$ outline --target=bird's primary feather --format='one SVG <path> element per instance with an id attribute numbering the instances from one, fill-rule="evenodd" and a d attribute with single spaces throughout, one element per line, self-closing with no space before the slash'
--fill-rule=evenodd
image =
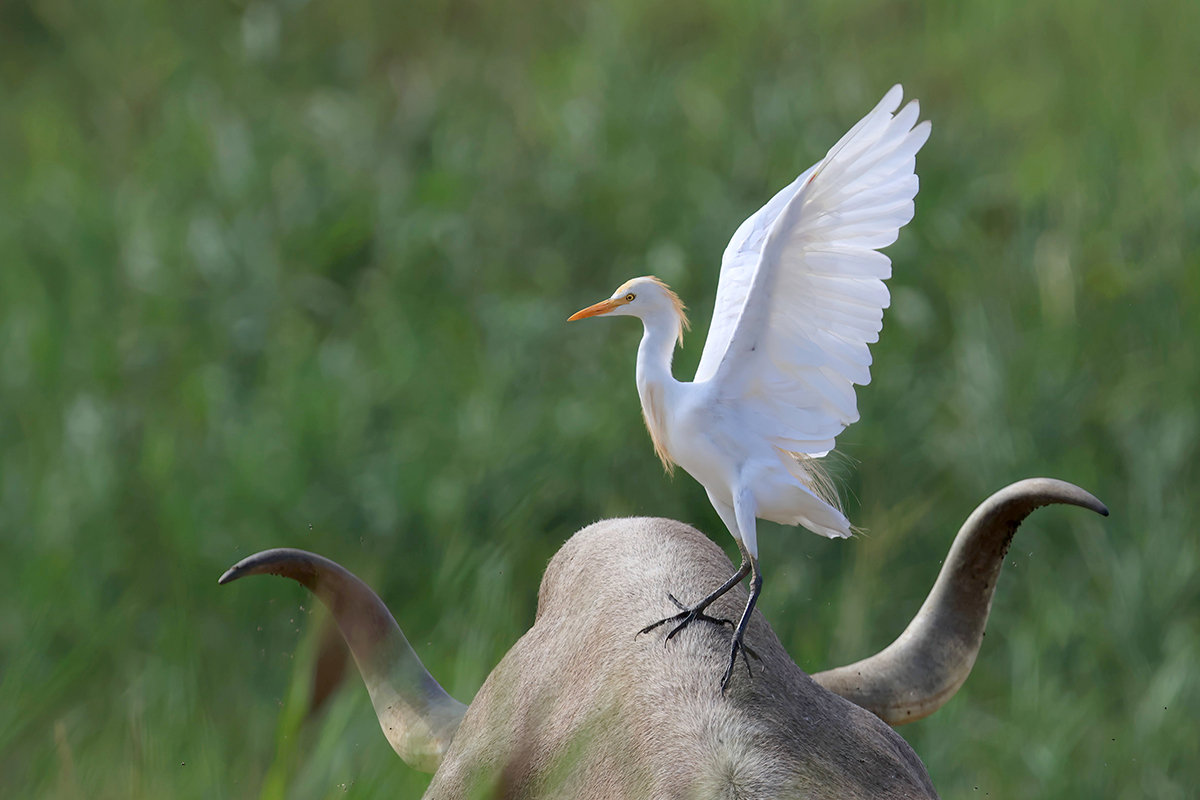
<path id="1" fill-rule="evenodd" d="M 882 281 L 891 276 L 891 260 L 876 250 L 894 242 L 900 228 L 911 219 L 919 181 L 914 173 L 916 153 L 929 137 L 929 122 L 915 125 L 920 109 L 914 100 L 896 115 L 903 91 L 897 86 L 817 163 L 740 226 L 725 251 L 713 318 L 695 381 L 712 381 L 717 395 L 725 402 L 743 407 L 755 422 L 756 432 L 781 450 L 819 457 L 834 447 L 834 438 L 858 418 L 854 386 L 869 383 L 871 356 L 867 345 L 877 341 L 890 294 Z"/>

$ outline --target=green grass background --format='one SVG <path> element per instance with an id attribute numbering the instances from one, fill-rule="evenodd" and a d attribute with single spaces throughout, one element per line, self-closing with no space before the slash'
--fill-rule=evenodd
<path id="1" fill-rule="evenodd" d="M 1083 485 L 1111 506 L 1108 520 L 1079 509 L 1039 510 L 1021 530 L 1006 563 L 982 655 L 962 692 L 933 717 L 903 729 L 944 797 L 1200 797 L 1200 585 L 1197 538 L 1200 360 L 1200 4 L 1183 0 L 758 1 L 264 0 L 225 2 L 14 0 L 0 4 L 0 796 L 18 798 L 417 797 L 427 781 L 391 753 L 355 674 L 315 717 L 305 714 L 320 615 L 300 586 L 267 577 L 218 588 L 215 578 L 238 558 L 274 545 L 308 548 L 338 560 L 376 586 L 438 680 L 465 701 L 532 620 L 543 565 L 573 531 L 600 517 L 646 513 L 685 519 L 733 547 L 700 487 L 686 475 L 665 478 L 642 428 L 632 377 L 638 326 L 630 321 L 565 324 L 566 316 L 636 274 L 657 273 L 689 302 L 697 328 L 677 358 L 677 376 L 691 377 L 707 327 L 722 248 L 740 221 L 813 161 L 897 81 L 921 101 L 934 133 L 920 157 L 916 218 L 893 247 L 893 298 L 858 422 L 840 439 L 850 517 L 869 533 L 847 543 L 762 523 L 763 610 L 800 666 L 813 671 L 867 655 L 892 640 L 919 606 L 958 525 L 987 494 L 1016 479 L 1047 474 Z"/>

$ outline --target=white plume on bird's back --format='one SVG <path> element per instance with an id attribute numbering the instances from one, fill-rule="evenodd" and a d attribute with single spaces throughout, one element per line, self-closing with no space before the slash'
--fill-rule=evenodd
<path id="1" fill-rule="evenodd" d="M 636 383 L 653 446 L 667 468 L 676 463 L 700 482 L 743 553 L 743 564 L 730 581 L 691 607 L 683 607 L 669 638 L 703 615 L 704 608 L 748 574 L 752 575 L 751 598 L 735 632 L 730 662 L 721 686 L 728 684 L 761 583 L 757 554 L 756 518 L 800 525 L 829 538 L 850 536 L 852 529 L 818 460 L 834 449 L 836 436 L 859 418 L 854 386 L 870 382 L 870 344 L 877 342 L 890 296 L 884 281 L 891 276 L 891 260 L 877 250 L 892 243 L 913 216 L 918 184 L 914 158 L 930 134 L 930 122 L 917 123 L 920 108 L 914 100 L 897 113 L 903 90 L 898 84 L 814 166 L 798 177 L 737 229 L 724 253 L 712 320 L 694 382 L 677 382 L 670 372 L 674 349 L 688 323 L 681 301 L 664 283 L 650 276 L 627 281 L 608 299 L 572 315 L 571 320 L 600 315 L 639 316 L 645 327 L 637 358 Z"/>

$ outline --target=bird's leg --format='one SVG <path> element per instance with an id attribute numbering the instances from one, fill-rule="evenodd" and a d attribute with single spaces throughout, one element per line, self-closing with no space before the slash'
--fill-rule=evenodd
<path id="1" fill-rule="evenodd" d="M 686 607 L 672 595 L 668 593 L 668 598 L 680 609 L 680 613 L 660 620 L 649 625 L 639 631 L 638 635 L 647 633 L 669 622 L 677 623 L 665 639 L 669 640 L 694 621 L 699 620 L 719 624 L 734 624 L 729 620 L 712 617 L 702 612 L 717 599 L 729 591 L 750 573 L 750 566 L 744 555 L 743 561 L 737 572 L 723 584 L 707 596 L 691 607 Z"/>
<path id="2" fill-rule="evenodd" d="M 762 576 L 757 557 L 757 507 L 752 493 L 743 488 L 734 493 L 733 512 L 733 522 L 736 527 L 736 535 L 745 561 L 749 562 L 752 577 L 748 601 L 732 637 L 729 662 L 721 681 L 721 693 L 725 692 L 731 679 L 739 652 L 742 653 L 748 674 L 753 677 L 749 662 L 745 655 L 750 650 L 745 645 L 744 636 L 749 620 L 761 591 Z"/>
<path id="3" fill-rule="evenodd" d="M 733 635 L 728 665 L 721 682 L 721 691 L 723 695 L 731 679 L 739 651 L 742 651 L 748 674 L 752 677 L 752 672 L 748 661 L 745 656 L 746 651 L 754 655 L 748 646 L 744 642 L 744 634 L 762 588 L 762 575 L 757 558 L 751 557 L 750 561 L 752 574 L 750 595 L 747 604 Z"/>

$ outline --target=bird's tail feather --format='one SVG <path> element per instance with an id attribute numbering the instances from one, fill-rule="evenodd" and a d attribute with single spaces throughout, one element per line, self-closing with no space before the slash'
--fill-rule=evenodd
<path id="1" fill-rule="evenodd" d="M 820 521 L 809 516 L 799 522 L 805 527 L 821 535 L 831 538 L 848 538 L 855 532 L 844 512 L 844 507 L 834 479 L 821 460 L 809 454 L 780 450 L 781 458 L 791 474 L 810 492 L 818 499 L 828 506 L 827 512 Z"/>

